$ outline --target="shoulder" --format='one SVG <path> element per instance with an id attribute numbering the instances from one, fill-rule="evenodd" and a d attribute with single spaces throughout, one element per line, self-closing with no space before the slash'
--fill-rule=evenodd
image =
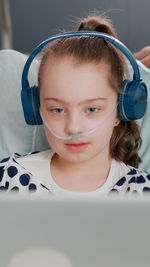
<path id="1" fill-rule="evenodd" d="M 150 193 L 150 174 L 147 173 L 139 169 L 133 167 L 129 165 L 125 165 L 123 162 L 119 163 L 120 173 L 119 180 L 118 178 L 113 188 L 113 191 L 117 191 L 125 193 L 129 192 L 127 193 L 131 194 L 136 192 L 140 195 L 143 195 L 144 193 L 149 191 Z"/>
<path id="2" fill-rule="evenodd" d="M 142 194 L 146 192 L 150 192 L 150 174 L 139 169 L 135 168 L 134 168 L 130 166 L 130 170 L 128 174 L 127 172 L 128 177 L 129 175 L 131 176 L 129 182 L 130 185 L 134 185 L 135 189 L 138 193 L 142 195 Z"/>
<path id="3" fill-rule="evenodd" d="M 0 163 L 0 191 L 20 191 L 24 192 L 30 190 L 37 189 L 38 185 L 39 187 L 38 180 L 34 176 L 32 172 L 32 167 L 33 169 L 36 162 L 38 166 L 39 160 L 44 161 L 45 158 L 49 155 L 50 158 L 50 151 L 45 151 L 43 152 L 30 153 L 29 155 L 21 156 L 17 154 L 12 155 L 10 158 L 3 159 Z"/>
<path id="4" fill-rule="evenodd" d="M 0 164 L 0 191 L 5 191 L 9 190 L 10 187 L 12 191 L 13 190 L 17 189 L 18 184 L 20 178 L 20 182 L 23 183 L 25 183 L 25 179 L 26 177 L 26 182 L 27 184 L 27 179 L 29 179 L 29 174 L 24 171 L 26 170 L 22 170 L 20 165 L 18 164 L 16 160 L 21 156 L 17 154 L 15 154 L 10 157 L 11 158 L 6 158 L 1 161 Z M 23 178 L 24 182 L 22 180 Z M 17 178 L 19 177 L 19 179 Z"/>

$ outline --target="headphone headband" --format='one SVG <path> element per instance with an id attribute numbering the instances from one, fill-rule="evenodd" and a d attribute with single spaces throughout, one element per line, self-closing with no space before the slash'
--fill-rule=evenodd
<path id="1" fill-rule="evenodd" d="M 28 124 L 35 125 L 42 124 L 42 120 L 39 111 L 40 104 L 39 99 L 38 90 L 37 86 L 30 87 L 28 80 L 28 74 L 30 66 L 32 62 L 39 52 L 49 43 L 62 38 L 75 37 L 84 36 L 99 37 L 103 38 L 107 40 L 121 51 L 126 57 L 129 61 L 133 69 L 133 80 L 131 81 L 127 80 L 123 81 L 122 86 L 120 90 L 120 96 L 118 104 L 118 113 L 121 120 L 126 121 L 140 119 L 144 114 L 146 109 L 147 103 L 147 88 L 144 82 L 140 78 L 140 74 L 138 66 L 132 54 L 128 48 L 121 42 L 117 39 L 107 34 L 101 32 L 89 31 L 79 31 L 77 32 L 71 32 L 59 34 L 51 37 L 47 39 L 41 43 L 36 47 L 28 58 L 25 64 L 22 74 L 22 88 L 21 95 L 22 103 L 25 119 Z"/>
<path id="2" fill-rule="evenodd" d="M 28 79 L 27 79 L 30 66 L 33 60 L 42 49 L 49 43 L 56 40 L 61 38 L 82 36 L 86 36 L 99 37 L 103 38 L 107 40 L 120 50 L 128 59 L 130 63 L 132 66 L 134 72 L 133 77 L 134 80 L 140 80 L 140 75 L 138 66 L 132 54 L 128 48 L 122 43 L 117 39 L 107 34 L 99 32 L 83 31 L 85 32 L 82 31 L 78 32 L 70 32 L 56 35 L 49 38 L 45 40 L 36 47 L 31 54 L 27 60 L 26 65 L 25 63 L 24 69 L 22 75 L 22 90 L 26 90 L 26 86 L 27 88 L 29 85 Z"/>

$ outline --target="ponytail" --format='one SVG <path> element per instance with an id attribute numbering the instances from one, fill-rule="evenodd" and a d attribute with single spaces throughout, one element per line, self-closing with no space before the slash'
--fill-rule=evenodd
<path id="1" fill-rule="evenodd" d="M 104 17 L 97 16 L 93 16 L 82 20 L 78 28 L 78 31 L 85 30 L 83 29 L 88 29 L 94 31 L 102 32 L 110 35 L 116 38 L 117 38 L 117 34 L 114 27 L 109 19 Z"/>

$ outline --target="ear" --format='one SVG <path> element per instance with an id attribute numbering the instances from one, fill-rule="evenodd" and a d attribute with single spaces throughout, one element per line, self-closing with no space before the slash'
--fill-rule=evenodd
<path id="1" fill-rule="evenodd" d="M 119 116 L 118 118 L 117 116 L 114 123 L 114 127 L 118 126 L 120 122 Z"/>

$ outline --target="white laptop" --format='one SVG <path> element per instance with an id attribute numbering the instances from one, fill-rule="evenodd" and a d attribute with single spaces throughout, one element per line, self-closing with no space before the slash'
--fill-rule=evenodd
<path id="1" fill-rule="evenodd" d="M 150 266 L 150 198 L 138 199 L 137 198 L 129 199 L 110 198 L 106 199 L 69 199 L 53 197 L 39 200 L 34 198 L 26 199 L 15 197 L 4 198 L 0 197 L 0 267 L 128 267 L 146 267 Z"/>

